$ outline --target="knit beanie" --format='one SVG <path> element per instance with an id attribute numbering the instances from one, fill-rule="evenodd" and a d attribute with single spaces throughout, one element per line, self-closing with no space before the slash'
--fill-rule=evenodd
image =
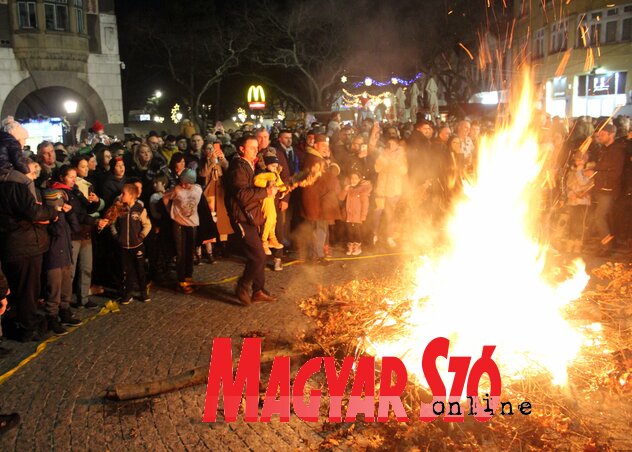
<path id="1" fill-rule="evenodd" d="M 184 183 L 194 184 L 196 181 L 196 173 L 192 169 L 188 168 L 181 173 L 180 177 L 180 181 Z"/>
<path id="2" fill-rule="evenodd" d="M 48 189 L 43 192 L 43 197 L 46 204 L 51 207 L 59 207 L 63 206 L 65 199 L 65 194 L 63 190 L 57 189 Z"/>

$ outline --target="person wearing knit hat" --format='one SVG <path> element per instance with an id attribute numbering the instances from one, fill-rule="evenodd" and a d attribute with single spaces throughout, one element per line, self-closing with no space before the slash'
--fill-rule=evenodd
<path id="1" fill-rule="evenodd" d="M 67 200 L 67 196 L 63 190 L 57 189 L 48 189 L 43 192 L 43 199 L 48 206 L 53 207 L 60 211 L 64 205 L 65 201 Z"/>
<path id="2" fill-rule="evenodd" d="M 176 252 L 176 270 L 181 290 L 187 294 L 193 291 L 191 285 L 193 273 L 193 266 L 196 241 L 196 230 L 199 225 L 198 205 L 202 195 L 202 188 L 196 183 L 196 172 L 187 167 L 180 175 L 178 185 L 164 194 L 163 201 L 173 221 L 173 229 Z"/>
<path id="3" fill-rule="evenodd" d="M 276 155 L 272 154 L 269 154 L 264 156 L 264 162 L 266 166 L 266 167 L 273 164 L 278 164 L 280 163 L 278 158 Z"/>
<path id="4" fill-rule="evenodd" d="M 195 171 L 189 168 L 187 168 L 181 173 L 180 178 L 180 182 L 183 183 L 190 184 L 194 184 L 196 181 L 197 177 Z"/>
<path id="5" fill-rule="evenodd" d="M 45 307 L 48 329 L 57 335 L 64 335 L 68 332 L 62 324 L 76 326 L 82 322 L 73 316 L 70 306 L 72 295 L 72 245 L 71 234 L 80 231 L 79 222 L 70 204 L 65 203 L 67 196 L 63 190 L 56 188 L 44 190 L 43 199 L 47 206 L 55 208 L 58 212 L 58 221 L 49 223 L 48 227 L 50 238 L 49 250 L 44 254 L 43 269 L 46 273 L 46 288 Z"/>
<path id="6" fill-rule="evenodd" d="M 108 135 L 105 134 L 104 126 L 99 120 L 95 120 L 91 128 L 94 133 L 90 142 L 93 146 L 97 143 L 102 143 L 108 146 L 112 143 Z"/>
<path id="7" fill-rule="evenodd" d="M 104 127 L 100 122 L 99 120 L 95 120 L 91 128 L 95 133 L 100 134 L 104 132 Z"/>
<path id="8" fill-rule="evenodd" d="M 23 154 L 22 149 L 25 145 L 28 133 L 13 117 L 9 116 L 2 121 L 2 127 L 0 130 L 0 181 L 21 183 L 28 186 L 29 190 L 35 199 L 38 199 L 33 181 L 25 175 L 30 172 L 28 164 Z"/>

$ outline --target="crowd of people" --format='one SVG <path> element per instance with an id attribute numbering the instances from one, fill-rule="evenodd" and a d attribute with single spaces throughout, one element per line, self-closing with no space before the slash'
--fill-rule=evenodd
<path id="1" fill-rule="evenodd" d="M 246 258 L 245 270 L 237 285 L 236 296 L 244 305 L 277 300 L 265 288 L 265 266 L 282 272 L 284 260 L 291 251 L 310 264 L 329 265 L 333 246 L 341 246 L 347 256 L 358 256 L 368 248 L 404 249 L 416 231 L 438 231 L 465 185 L 475 179 L 481 135 L 493 132 L 491 124 L 466 119 L 439 123 L 419 117 L 415 124 L 388 124 L 365 118 L 360 124 L 344 124 L 336 113 L 328 121 L 290 129 L 245 127 L 226 131 L 220 126 L 203 136 L 191 130 L 180 136 L 154 133 L 112 142 L 97 121 L 81 145 L 65 147 L 63 143 L 41 142 L 33 153 L 24 150 L 26 131 L 12 118 L 3 119 L 0 137 L 0 292 L 3 336 L 22 341 L 39 340 L 44 331 L 65 335 L 67 326 L 80 324 L 72 309 L 97 307 L 91 296 L 107 290 L 116 291 L 120 304 L 151 301 L 147 283 L 174 280 L 181 292 L 193 292 L 195 267 L 202 262 L 214 264 L 237 252 Z M 546 211 L 568 220 L 557 246 L 567 253 L 586 252 L 592 238 L 595 252 L 606 255 L 616 243 L 629 247 L 632 236 L 632 145 L 629 118 L 616 118 L 614 125 L 580 117 L 570 123 L 546 118 L 534 126 L 540 128 L 541 144 L 549 156 L 545 168 L 552 182 L 546 186 Z"/>

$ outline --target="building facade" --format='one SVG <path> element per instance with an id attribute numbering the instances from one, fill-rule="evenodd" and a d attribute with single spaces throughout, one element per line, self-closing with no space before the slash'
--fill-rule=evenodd
<path id="1" fill-rule="evenodd" d="M 632 85 L 632 2 L 609 0 L 604 1 L 574 0 L 570 2 L 555 0 L 517 0 L 514 4 L 515 30 L 513 35 L 512 56 L 515 63 L 529 63 L 533 69 L 539 87 L 541 107 L 554 116 L 575 117 L 585 115 L 595 117 L 610 116 L 618 105 L 625 105 L 631 103 Z"/>
<path id="2" fill-rule="evenodd" d="M 11 114 L 20 120 L 38 117 L 67 117 L 68 121 L 76 124 L 84 122 L 89 128 L 97 118 L 106 128 L 106 132 L 112 134 L 123 133 L 123 115 L 121 81 L 122 64 L 119 55 L 117 27 L 113 0 L 0 0 L 0 113 L 3 118 Z M 66 106 L 69 101 L 76 102 L 76 113 Z"/>

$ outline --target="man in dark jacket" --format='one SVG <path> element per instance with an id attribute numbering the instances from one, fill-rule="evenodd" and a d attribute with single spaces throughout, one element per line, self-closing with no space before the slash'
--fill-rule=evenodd
<path id="1" fill-rule="evenodd" d="M 49 240 L 45 225 L 57 219 L 57 213 L 54 208 L 45 206 L 36 202 L 26 185 L 13 182 L 1 182 L 0 187 L 0 259 L 11 290 L 9 301 L 13 315 L 3 319 L 3 330 L 14 333 L 18 340 L 24 341 L 39 340 L 36 333 L 38 322 L 36 311 L 40 287 L 43 254 L 48 250 Z"/>
<path id="2" fill-rule="evenodd" d="M 279 132 L 278 141 L 274 143 L 272 147 L 276 150 L 276 156 L 279 161 L 279 166 L 282 168 L 280 176 L 283 182 L 287 185 L 290 183 L 291 176 L 295 175 L 299 170 L 299 164 L 298 157 L 292 146 L 293 142 L 292 132 L 286 129 Z M 293 216 L 296 210 L 297 198 L 290 193 L 285 196 L 278 204 L 276 234 L 278 239 L 288 248 L 291 244 L 290 239 L 291 227 Z"/>
<path id="3" fill-rule="evenodd" d="M 421 120 L 415 124 L 415 128 L 407 142 L 407 157 L 409 168 L 408 174 L 411 184 L 415 189 L 424 184 L 428 177 L 427 171 L 432 151 L 432 139 L 434 131 L 431 123 L 425 120 Z"/>
<path id="4" fill-rule="evenodd" d="M 236 295 L 243 304 L 248 305 L 252 302 L 263 301 L 274 301 L 277 299 L 264 290 L 265 280 L 264 274 L 266 259 L 259 231 L 264 222 L 261 206 L 263 199 L 268 196 L 274 197 L 277 192 L 277 187 L 257 188 L 254 184 L 254 167 L 258 149 L 257 139 L 251 135 L 244 138 L 239 147 L 239 157 L 232 160 L 226 175 L 226 191 L 230 216 L 241 232 L 247 262 L 242 276 L 238 282 L 236 290 Z"/>
<path id="5" fill-rule="evenodd" d="M 621 191 L 623 170 L 625 159 L 625 144 L 619 141 L 615 141 L 616 127 L 611 124 L 607 124 L 597 133 L 597 141 L 602 145 L 598 151 L 595 169 L 595 184 L 593 198 L 596 204 L 595 213 L 595 228 L 601 243 L 600 255 L 608 255 L 614 242 L 609 223 L 614 203 Z"/>

